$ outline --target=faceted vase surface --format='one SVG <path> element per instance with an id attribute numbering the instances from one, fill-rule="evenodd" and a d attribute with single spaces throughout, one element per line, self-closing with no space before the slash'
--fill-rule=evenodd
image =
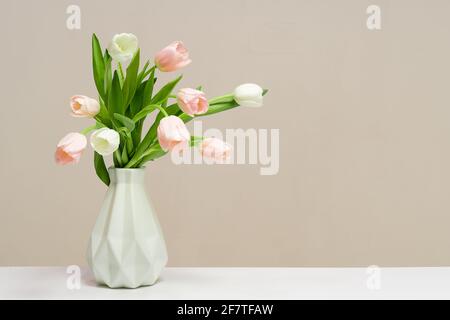
<path id="1" fill-rule="evenodd" d="M 134 288 L 147 285 L 151 285 L 155 283 L 167 262 L 167 251 L 163 235 L 155 212 L 146 193 L 144 184 L 145 168 L 129 169 L 109 168 L 111 181 L 88 244 L 87 257 L 88 263 L 98 283 L 107 285 L 112 288 Z"/>

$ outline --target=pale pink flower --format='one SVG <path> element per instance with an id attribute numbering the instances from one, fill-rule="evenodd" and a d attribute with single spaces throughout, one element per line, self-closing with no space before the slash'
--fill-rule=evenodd
<path id="1" fill-rule="evenodd" d="M 184 123 L 179 117 L 171 115 L 172 116 L 164 117 L 160 122 L 157 131 L 158 140 L 161 147 L 164 151 L 170 151 L 176 148 L 179 152 L 183 150 L 189 146 L 190 134 L 186 127 Z"/>
<path id="2" fill-rule="evenodd" d="M 207 138 L 202 141 L 199 148 L 201 155 L 205 158 L 213 160 L 220 163 L 228 159 L 231 153 L 232 149 L 230 145 L 223 141 L 219 139 L 215 138 Z"/>
<path id="3" fill-rule="evenodd" d="M 74 132 L 68 134 L 59 141 L 55 154 L 55 160 L 57 164 L 63 165 L 73 163 L 78 163 L 80 159 L 81 155 L 83 151 L 87 145 L 87 141 L 86 137 L 82 134 Z"/>
<path id="4" fill-rule="evenodd" d="M 189 53 L 187 49 L 181 41 L 175 41 L 157 53 L 155 57 L 155 64 L 159 70 L 165 72 L 169 72 L 177 70 L 191 63 L 191 61 L 189 58 Z"/>
<path id="5" fill-rule="evenodd" d="M 97 100 L 81 95 L 76 95 L 71 97 L 70 104 L 73 117 L 86 117 L 93 118 L 98 114 L 100 110 L 100 106 Z"/>
<path id="6" fill-rule="evenodd" d="M 203 114 L 207 112 L 209 104 L 204 93 L 198 90 L 189 88 L 185 88 L 178 91 L 177 98 L 178 105 L 183 112 L 191 116 L 198 114 Z"/>

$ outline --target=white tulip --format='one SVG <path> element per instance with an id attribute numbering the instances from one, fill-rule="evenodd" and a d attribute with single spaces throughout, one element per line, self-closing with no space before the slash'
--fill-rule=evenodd
<path id="1" fill-rule="evenodd" d="M 243 84 L 237 87 L 234 91 L 234 99 L 240 106 L 247 107 L 261 107 L 263 104 L 263 90 L 260 86 L 250 83 L 246 83 L 248 84 Z"/>
<path id="2" fill-rule="evenodd" d="M 90 143 L 94 150 L 102 156 L 106 156 L 111 154 L 119 148 L 120 142 L 120 138 L 119 133 L 114 130 L 104 127 L 93 132 L 90 139 Z"/>
<path id="3" fill-rule="evenodd" d="M 127 62 L 131 60 L 138 49 L 138 41 L 137 37 L 133 34 L 129 33 L 123 33 L 119 34 L 115 34 L 111 42 L 108 47 L 108 51 L 113 60 L 118 62 L 123 63 Z"/>

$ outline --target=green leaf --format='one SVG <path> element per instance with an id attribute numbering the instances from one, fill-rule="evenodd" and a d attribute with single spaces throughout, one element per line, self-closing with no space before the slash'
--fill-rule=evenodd
<path id="1" fill-rule="evenodd" d="M 154 73 L 154 72 L 156 68 L 156 66 L 153 66 L 153 67 L 148 70 L 147 70 L 144 69 L 138 77 L 139 79 L 140 77 L 141 81 L 145 79 L 149 74 Z M 145 72 L 143 71 L 145 70 Z"/>
<path id="2" fill-rule="evenodd" d="M 127 148 L 125 146 L 122 151 L 121 159 L 122 163 L 126 163 L 125 164 L 129 161 L 127 152 Z"/>
<path id="3" fill-rule="evenodd" d="M 155 80 L 154 75 L 154 70 L 153 70 L 149 79 L 141 83 L 137 89 L 135 94 L 131 102 L 130 107 L 130 116 L 133 117 L 141 110 L 143 106 L 149 105 L 152 97 L 153 89 Z"/>
<path id="4" fill-rule="evenodd" d="M 123 166 L 123 164 L 121 158 L 120 150 L 118 148 L 113 154 L 114 164 L 116 168 L 122 168 Z"/>
<path id="5" fill-rule="evenodd" d="M 152 99 L 153 90 L 156 79 L 154 76 L 155 68 L 151 68 L 150 76 L 148 80 L 143 82 L 139 88 L 133 100 L 130 108 L 132 112 L 130 112 L 133 119 L 136 114 L 139 113 L 143 106 L 149 106 Z M 136 128 L 133 132 L 133 139 L 134 145 L 138 146 L 140 144 L 143 124 L 143 119 L 140 117 L 144 114 L 139 114 L 140 121 L 136 124 Z M 145 115 L 149 113 L 144 110 Z"/>
<path id="6" fill-rule="evenodd" d="M 154 76 L 155 74 L 155 69 L 153 69 L 150 74 L 150 76 L 144 88 L 143 97 L 143 101 L 142 101 L 144 106 L 149 105 L 152 99 L 153 91 L 156 80 Z"/>
<path id="7" fill-rule="evenodd" d="M 135 123 L 144 118 L 149 114 L 155 110 L 156 110 L 158 105 L 149 105 L 143 108 L 134 116 L 132 121 L 136 122 Z"/>
<path id="8" fill-rule="evenodd" d="M 179 107 L 177 103 L 175 103 L 167 107 L 166 108 L 166 112 L 170 115 L 177 115 L 177 116 L 183 113 L 181 109 Z"/>
<path id="9" fill-rule="evenodd" d="M 182 75 L 179 76 L 179 77 L 163 86 L 159 91 L 153 98 L 151 101 L 151 104 L 160 104 L 166 100 L 171 93 L 174 88 L 181 79 Z"/>
<path id="10" fill-rule="evenodd" d="M 113 119 L 114 112 L 115 113 L 124 114 L 123 105 L 123 100 L 122 93 L 119 80 L 119 76 L 116 70 L 113 77 L 111 89 L 109 93 L 107 106 L 109 113 Z"/>
<path id="11" fill-rule="evenodd" d="M 144 81 L 137 89 L 135 94 L 131 102 L 129 111 L 132 118 L 136 113 L 138 113 L 141 108 L 143 105 L 143 95 L 145 87 L 147 83 L 147 81 Z"/>
<path id="12" fill-rule="evenodd" d="M 121 128 L 117 128 L 117 132 L 123 136 L 123 139 L 126 139 L 130 134 L 130 132 L 127 127 L 119 127 Z"/>
<path id="13" fill-rule="evenodd" d="M 92 36 L 92 56 L 93 70 L 94 80 L 99 94 L 104 100 L 106 96 L 105 93 L 104 83 L 105 65 L 104 61 L 101 47 L 97 37 L 94 33 Z"/>
<path id="14" fill-rule="evenodd" d="M 229 102 L 227 102 L 214 104 L 209 106 L 208 111 L 200 116 L 205 116 L 210 115 L 228 110 L 240 106 L 233 100 Z"/>
<path id="15" fill-rule="evenodd" d="M 100 111 L 95 117 L 95 119 L 103 124 L 103 125 L 111 128 L 112 127 L 112 123 L 109 116 L 108 110 L 105 105 L 103 100 L 100 96 L 99 101 L 100 107 Z"/>
<path id="16" fill-rule="evenodd" d="M 104 57 L 104 64 L 105 68 L 104 73 L 104 86 L 105 96 L 108 96 L 109 91 L 111 86 L 112 80 L 112 59 L 107 50 L 105 50 Z"/>
<path id="17" fill-rule="evenodd" d="M 131 132 L 134 130 L 135 126 L 135 122 L 129 118 L 123 115 L 116 113 L 114 113 L 114 118 L 120 122 L 122 124 Z"/>
<path id="18" fill-rule="evenodd" d="M 143 155 L 147 150 L 149 148 L 153 141 L 152 135 L 150 133 L 151 130 L 149 130 L 142 141 L 139 144 L 136 149 L 136 152 L 127 164 L 126 167 L 129 168 L 135 167 L 139 162 Z"/>
<path id="19" fill-rule="evenodd" d="M 124 81 L 123 88 L 124 105 L 126 110 L 134 95 L 137 87 L 137 80 L 139 67 L 140 55 L 140 50 L 138 49 L 130 63 L 127 69 L 126 73 L 126 77 Z"/>
<path id="20" fill-rule="evenodd" d="M 162 156 L 166 154 L 167 152 L 162 150 L 162 149 L 159 144 L 160 143 L 158 143 L 153 146 L 145 151 L 139 158 L 134 167 L 140 167 L 146 162 L 153 160 Z"/>
<path id="21" fill-rule="evenodd" d="M 128 128 L 126 127 L 121 127 L 117 129 L 117 130 L 121 137 L 121 145 L 122 147 L 127 149 L 128 155 L 133 155 L 134 153 L 133 147 L 134 145 L 132 134 Z"/>
<path id="22" fill-rule="evenodd" d="M 129 109 L 129 113 L 131 118 L 139 112 L 143 105 L 143 95 L 145 87 L 147 83 L 147 81 L 143 81 L 145 82 L 141 83 L 135 94 L 133 98 Z M 132 133 L 133 143 L 136 145 L 138 145 L 140 141 L 142 132 L 143 122 L 144 121 L 141 121 L 137 123 L 135 129 Z"/>
<path id="23" fill-rule="evenodd" d="M 110 183 L 110 179 L 108 171 L 105 164 L 104 159 L 101 155 L 94 151 L 94 165 L 97 176 L 98 176 L 108 187 Z"/>
<path id="24" fill-rule="evenodd" d="M 163 156 L 167 153 L 161 149 L 157 150 L 153 150 L 147 155 L 142 158 L 139 163 L 137 167 L 139 167 L 143 166 L 146 162 L 154 160 Z"/>
<path id="25" fill-rule="evenodd" d="M 148 76 L 147 69 L 148 68 L 150 61 L 149 63 L 148 59 L 144 66 L 142 70 L 139 73 L 137 79 L 137 84 L 139 85 L 146 76 L 147 74 Z"/>

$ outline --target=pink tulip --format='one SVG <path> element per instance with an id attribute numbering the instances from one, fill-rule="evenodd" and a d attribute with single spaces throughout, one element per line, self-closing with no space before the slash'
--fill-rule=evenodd
<path id="1" fill-rule="evenodd" d="M 74 132 L 68 134 L 59 141 L 55 154 L 55 160 L 57 164 L 63 165 L 73 163 L 78 163 L 80 159 L 82 152 L 86 148 L 87 144 L 87 140 L 85 135 L 78 133 Z"/>
<path id="2" fill-rule="evenodd" d="M 90 117 L 90 118 L 94 117 L 98 114 L 100 110 L 100 106 L 97 100 L 81 95 L 76 95 L 71 98 L 70 104 L 72 111 L 72 116 L 77 117 Z"/>
<path id="3" fill-rule="evenodd" d="M 228 144 L 221 140 L 216 138 L 205 138 L 200 145 L 200 152 L 205 158 L 214 160 L 218 162 L 222 162 L 228 159 L 231 153 L 232 147 Z"/>
<path id="4" fill-rule="evenodd" d="M 208 110 L 208 102 L 204 93 L 201 91 L 189 88 L 185 88 L 178 91 L 177 100 L 179 106 L 183 112 L 193 117 L 195 114 L 205 114 Z"/>
<path id="5" fill-rule="evenodd" d="M 161 120 L 158 127 L 157 132 L 159 143 L 161 147 L 164 151 L 173 150 L 175 149 L 179 151 L 182 151 L 189 146 L 190 134 L 185 125 L 183 121 L 179 118 L 175 116 L 171 115 L 172 116 L 165 117 Z"/>
<path id="6" fill-rule="evenodd" d="M 166 47 L 156 54 L 155 59 L 155 64 L 160 71 L 167 72 L 174 71 L 187 65 L 192 62 L 189 58 L 189 53 L 188 51 L 181 41 L 175 41 Z"/>

